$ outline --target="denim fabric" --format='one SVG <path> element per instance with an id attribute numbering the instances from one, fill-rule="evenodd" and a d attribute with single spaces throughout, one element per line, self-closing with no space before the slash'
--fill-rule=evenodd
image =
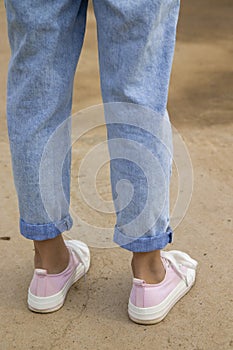
<path id="1" fill-rule="evenodd" d="M 106 110 L 106 121 L 109 141 L 116 139 L 127 140 L 127 144 L 121 144 L 129 150 L 130 156 L 135 157 L 135 142 L 141 145 L 141 150 L 137 151 L 138 157 L 143 160 L 148 171 L 150 182 L 137 165 L 127 158 L 123 159 L 117 153 L 115 144 L 109 143 L 112 191 L 117 217 L 114 236 L 114 241 L 122 247 L 135 252 L 149 251 L 165 247 L 172 240 L 172 231 L 169 225 L 169 183 L 171 168 L 171 135 L 168 115 L 166 109 L 170 74 L 172 63 L 180 0 L 93 0 L 97 24 L 102 95 L 104 103 L 119 102 L 143 107 L 152 112 L 149 118 L 145 118 L 146 111 L 137 114 L 138 125 L 130 125 L 134 114 L 131 108 L 130 117 L 125 124 L 119 113 L 113 120 L 111 111 Z M 39 179 L 39 166 L 43 150 L 50 137 L 60 124 L 66 120 L 71 112 L 73 81 L 76 67 L 82 47 L 86 22 L 87 0 L 36 1 L 30 0 L 5 0 L 7 16 L 9 41 L 12 53 L 9 65 L 8 80 L 7 115 L 14 178 L 18 197 L 20 216 L 20 231 L 24 237 L 34 240 L 43 240 L 51 238 L 72 227 L 72 220 L 69 213 L 71 151 L 67 154 L 62 171 L 62 183 L 65 196 L 61 196 L 59 186 L 56 182 L 48 189 L 53 215 L 48 215 L 41 197 Z M 118 193 L 117 185 L 122 180 L 129 181 L 135 190 L 130 202 L 124 209 L 120 200 L 123 196 Z M 145 205 L 148 194 L 155 199 L 147 212 L 128 229 L 128 223 L 138 217 Z M 144 155 L 147 149 L 158 160 L 154 167 L 144 160 Z M 162 145 L 155 137 L 157 130 L 163 130 L 163 124 L 167 125 L 167 133 L 159 132 L 159 136 L 166 135 Z M 70 147 L 70 131 L 68 126 L 61 147 Z M 50 176 L 56 178 L 56 167 L 51 161 L 50 168 Z"/>

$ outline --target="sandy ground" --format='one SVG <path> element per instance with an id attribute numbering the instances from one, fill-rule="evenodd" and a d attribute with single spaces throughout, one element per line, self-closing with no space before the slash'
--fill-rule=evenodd
<path id="1" fill-rule="evenodd" d="M 232 42 L 232 18 L 233 4 L 231 0 L 186 0 L 182 5 L 178 31 L 178 38 L 170 88 L 169 109 L 173 124 L 183 137 L 190 152 L 194 174 L 194 189 L 190 206 L 185 218 L 175 231 L 175 238 L 172 248 L 186 251 L 199 261 L 197 282 L 189 294 L 178 303 L 163 322 L 157 325 L 147 327 L 134 324 L 129 321 L 127 315 L 127 302 L 131 286 L 130 263 L 130 253 L 119 248 L 103 249 L 91 247 L 92 265 L 86 280 L 81 280 L 70 291 L 65 305 L 59 312 L 48 315 L 37 315 L 28 311 L 26 305 L 27 288 L 31 278 L 33 266 L 32 262 L 33 252 L 31 243 L 19 235 L 17 201 L 13 185 L 5 118 L 6 78 L 9 54 L 3 1 L 0 2 L 0 70 L 0 112 L 1 116 L 0 131 L 0 181 L 1 185 L 0 198 L 0 237 L 10 237 L 10 241 L 0 239 L 0 262 L 1 266 L 0 293 L 0 350 L 23 349 L 130 349 L 145 349 L 225 350 L 233 348 L 232 327 L 233 316 L 232 303 L 232 252 L 233 190 L 232 171 L 233 111 L 232 94 L 233 89 Z M 99 89 L 95 26 L 94 17 L 90 12 L 85 45 L 76 75 L 73 112 L 101 102 Z M 110 227 L 113 223 L 112 215 L 97 214 L 78 198 L 72 187 L 72 201 L 78 206 L 81 216 L 98 226 L 105 224 Z M 78 163 L 89 147 L 105 138 L 105 129 L 99 127 L 99 131 L 85 136 L 78 142 L 79 155 L 73 161 Z M 109 198 L 110 192 L 107 171 L 99 171 L 99 190 L 104 198 Z M 78 174 L 75 169 L 73 178 Z"/>

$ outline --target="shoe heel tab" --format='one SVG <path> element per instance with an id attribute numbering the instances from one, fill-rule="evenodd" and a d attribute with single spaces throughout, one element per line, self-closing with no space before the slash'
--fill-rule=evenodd
<path id="1" fill-rule="evenodd" d="M 35 268 L 35 272 L 37 275 L 44 276 L 47 274 L 47 270 L 43 269 L 41 269 L 37 268 L 36 270 Z"/>
<path id="2" fill-rule="evenodd" d="M 145 283 L 145 281 L 140 279 L 134 278 L 133 279 L 133 284 L 139 286 L 143 286 Z"/>

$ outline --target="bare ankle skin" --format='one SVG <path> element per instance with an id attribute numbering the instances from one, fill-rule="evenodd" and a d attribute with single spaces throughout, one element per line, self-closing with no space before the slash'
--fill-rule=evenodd
<path id="1" fill-rule="evenodd" d="M 46 269 L 49 274 L 57 274 L 65 270 L 68 265 L 69 261 L 69 252 L 64 242 L 62 235 L 60 235 L 52 239 L 41 241 L 34 241 L 35 253 L 34 260 L 34 264 L 35 268 Z"/>
<path id="2" fill-rule="evenodd" d="M 160 255 L 160 250 L 156 250 L 154 251 L 142 253 L 133 253 L 132 263 L 131 264 L 134 277 L 136 278 L 145 280 L 146 283 L 151 284 L 155 284 L 159 283 L 164 279 L 165 275 L 165 271 Z"/>

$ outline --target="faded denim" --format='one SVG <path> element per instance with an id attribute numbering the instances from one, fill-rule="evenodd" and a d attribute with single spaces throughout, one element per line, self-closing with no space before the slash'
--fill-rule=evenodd
<path id="1" fill-rule="evenodd" d="M 143 207 L 148 191 L 158 197 L 159 179 L 155 169 L 151 167 L 151 173 L 155 173 L 153 185 L 148 189 L 147 180 L 138 167 L 129 160 L 118 158 L 110 144 L 112 192 L 117 216 L 114 237 L 114 241 L 122 247 L 135 252 L 151 251 L 164 248 L 172 239 L 172 231 L 169 225 L 169 184 L 172 157 L 171 152 L 157 142 L 153 135 L 163 122 L 169 123 L 168 115 L 166 110 L 169 82 L 173 56 L 180 0 L 93 0 L 97 23 L 99 55 L 103 103 L 122 102 L 141 106 L 155 112 L 157 116 L 151 126 L 152 134 L 144 129 L 142 115 L 141 128 L 111 119 L 110 113 L 106 112 L 106 121 L 109 141 L 118 138 L 135 141 L 142 145 L 141 152 L 138 156 L 142 159 L 146 148 L 157 158 L 163 173 L 163 205 L 157 218 L 156 200 L 148 215 L 155 218 L 154 223 L 146 232 L 140 232 L 135 225 L 136 236 L 122 228 L 126 223 L 138 216 Z M 51 205 L 56 209 L 54 217 L 48 216 L 41 199 L 39 179 L 39 166 L 43 150 L 49 138 L 59 125 L 67 119 L 71 112 L 73 81 L 76 67 L 82 47 L 85 32 L 87 5 L 87 0 L 61 0 L 57 1 L 33 0 L 5 0 L 7 16 L 9 41 L 12 53 L 9 65 L 7 101 L 7 116 L 14 177 L 18 197 L 20 216 L 20 232 L 25 237 L 34 240 L 51 239 L 72 226 L 72 219 L 69 212 L 71 152 L 68 152 L 62 172 L 63 185 L 66 201 L 60 201 L 55 185 L 51 192 Z M 123 210 L 117 199 L 116 183 L 125 178 L 135 187 L 132 201 Z M 69 143 L 69 130 L 67 130 L 67 137 L 64 141 L 66 147 Z M 169 130 L 166 134 L 168 144 L 172 141 Z M 55 171 L 51 162 L 51 172 Z M 141 226 L 146 227 L 146 221 Z M 147 220 L 146 216 L 141 219 Z"/>

